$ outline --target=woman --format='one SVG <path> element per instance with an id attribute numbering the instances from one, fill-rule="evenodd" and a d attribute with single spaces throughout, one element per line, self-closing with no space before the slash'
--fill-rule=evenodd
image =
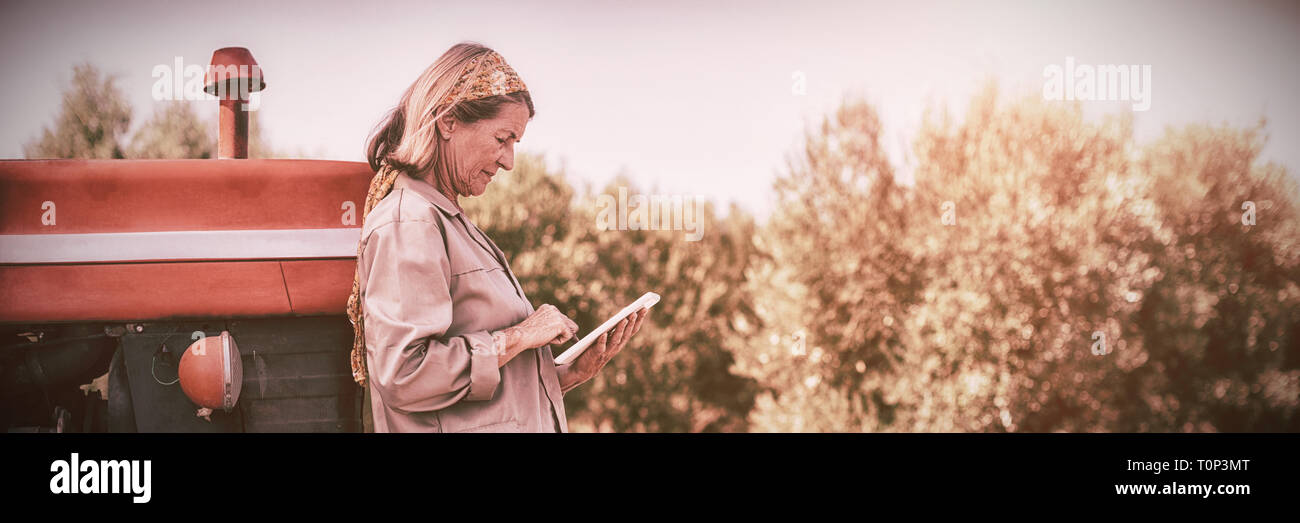
<path id="1" fill-rule="evenodd" d="M 534 310 L 498 247 L 467 218 L 458 203 L 459 196 L 480 196 L 499 169 L 512 170 L 514 149 L 535 111 L 525 84 L 498 53 L 481 45 L 462 43 L 450 48 L 417 79 L 372 138 L 368 148 L 369 164 L 376 171 L 365 206 L 356 280 L 347 308 L 356 332 L 352 356 L 353 377 L 368 391 L 375 432 L 568 432 L 562 395 L 595 375 L 639 329 L 647 311 L 629 317 L 569 365 L 556 366 L 549 345 L 573 338 L 578 326 L 549 303 Z"/>

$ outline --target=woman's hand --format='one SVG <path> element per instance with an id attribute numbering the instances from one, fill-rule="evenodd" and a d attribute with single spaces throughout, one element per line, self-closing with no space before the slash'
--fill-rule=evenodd
<path id="1" fill-rule="evenodd" d="M 585 382 L 596 375 L 626 344 L 638 331 L 649 310 L 644 308 L 623 320 L 610 331 L 600 336 L 595 343 L 571 363 L 557 367 L 561 389 L 564 393 Z"/>
<path id="2" fill-rule="evenodd" d="M 499 367 L 524 350 L 537 348 L 545 345 L 562 343 L 573 337 L 577 330 L 577 324 L 563 314 L 554 305 L 544 304 L 533 312 L 530 316 L 518 324 L 498 332 L 499 337 L 503 338 L 504 352 L 499 358 Z"/>

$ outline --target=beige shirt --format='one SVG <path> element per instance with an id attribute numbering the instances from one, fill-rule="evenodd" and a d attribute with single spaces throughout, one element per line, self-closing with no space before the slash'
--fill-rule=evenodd
<path id="1" fill-rule="evenodd" d="M 442 194 L 429 184 L 400 173 L 391 192 L 367 215 L 361 235 L 363 244 L 358 262 L 374 432 L 568 432 L 563 398 L 550 345 L 522 352 L 501 368 L 491 332 L 517 324 L 534 311 L 506 262 L 505 255 Z"/>

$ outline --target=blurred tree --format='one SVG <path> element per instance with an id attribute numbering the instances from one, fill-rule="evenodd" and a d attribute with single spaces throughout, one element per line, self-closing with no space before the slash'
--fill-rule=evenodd
<path id="1" fill-rule="evenodd" d="M 850 99 L 806 136 L 802 148 L 775 183 L 778 205 L 765 227 L 734 206 L 723 216 L 707 203 L 698 207 L 703 238 L 691 243 L 682 230 L 601 230 L 599 196 L 638 191 L 624 176 L 600 191 L 573 189 L 562 172 L 549 172 L 540 156 L 519 155 L 517 169 L 498 179 L 484 197 L 464 202 L 470 215 L 501 246 L 534 305 L 553 303 L 588 331 L 646 290 L 663 295 L 637 339 L 596 378 L 565 396 L 575 431 L 1300 431 L 1300 217 L 1296 185 L 1282 168 L 1259 163 L 1265 129 L 1189 126 L 1141 149 L 1134 144 L 1129 117 L 1086 121 L 1079 105 L 1047 102 L 1035 97 L 1003 103 L 992 86 L 974 98 L 962 122 L 927 117 L 915 141 L 915 185 L 901 184 L 880 144 L 881 122 L 871 105 Z M 190 105 L 173 103 L 158 108 L 125 146 L 132 111 L 113 81 L 88 64 L 77 66 L 54 126 L 24 148 L 31 158 L 211 158 L 216 139 Z M 250 158 L 291 156 L 268 147 L 256 112 L 250 120 Z"/>
<path id="2" fill-rule="evenodd" d="M 701 206 L 702 241 L 687 242 L 681 230 L 602 230 L 597 227 L 598 204 L 595 193 L 578 196 L 562 174 L 547 172 L 541 157 L 519 155 L 516 168 L 494 182 L 484 196 L 466 202 L 467 211 L 509 256 L 509 261 L 534 306 L 550 302 L 576 321 L 583 335 L 646 291 L 658 291 L 663 297 L 634 341 L 593 380 L 566 394 L 566 405 L 573 430 L 677 432 L 743 431 L 757 391 L 752 380 L 732 373 L 733 353 L 744 350 L 757 319 L 743 282 L 756 254 L 751 238 L 756 228 L 752 219 L 734 207 L 725 219 L 719 219 L 709 205 Z M 620 178 L 604 191 L 608 195 L 632 184 Z M 557 356 L 565 347 L 555 346 Z"/>
<path id="3" fill-rule="evenodd" d="M 200 120 L 189 101 L 164 102 L 155 108 L 154 116 L 133 135 L 130 149 L 132 158 L 188 159 L 206 159 L 215 157 L 216 139 L 209 130 L 212 126 L 206 124 Z"/>
<path id="4" fill-rule="evenodd" d="M 875 111 L 865 103 L 847 101 L 817 129 L 807 133 L 801 155 L 789 160 L 786 174 L 776 180 L 777 206 L 759 241 L 772 258 L 752 284 L 760 302 L 768 343 L 756 344 L 742 360 L 745 371 L 760 378 L 769 391 L 760 399 L 765 407 L 755 414 L 755 429 L 771 431 L 851 431 L 866 428 L 860 420 L 870 408 L 885 418 L 892 407 L 883 403 L 878 384 L 864 382 L 896 366 L 904 354 L 899 321 L 917 298 L 922 259 L 912 259 L 905 236 L 914 218 L 907 212 L 907 189 L 899 185 L 880 144 L 880 123 Z"/>
<path id="5" fill-rule="evenodd" d="M 865 103 L 850 102 L 805 142 L 806 159 L 792 164 L 776 185 L 782 199 L 763 242 L 775 259 L 765 276 L 791 285 L 767 285 L 759 299 L 780 309 L 780 294 L 801 298 L 799 310 L 772 313 L 770 342 L 745 359 L 743 367 L 773 393 L 762 397 L 753 418 L 759 430 L 1044 431 L 1297 430 L 1298 349 L 1297 226 L 1294 191 L 1279 168 L 1258 165 L 1257 133 L 1195 127 L 1174 133 L 1141 155 L 1134 149 L 1129 118 L 1087 123 L 1078 105 L 1048 103 L 1034 97 L 1003 105 L 992 87 L 974 99 L 963 123 L 928 118 L 916 140 L 916 187 L 898 187 L 879 147 L 876 115 Z M 1258 204 L 1258 223 L 1241 226 L 1244 201 Z"/>
<path id="6" fill-rule="evenodd" d="M 55 158 L 82 158 L 111 159 L 124 157 L 123 136 L 129 127 L 132 109 L 112 76 L 105 76 L 93 65 L 86 63 L 74 67 L 71 84 L 64 94 L 61 108 L 52 128 L 45 128 L 38 139 L 25 145 L 24 156 L 30 159 Z"/>
<path id="7" fill-rule="evenodd" d="M 163 102 L 163 106 L 155 109 L 155 116 L 132 136 L 132 145 L 135 158 L 189 158 L 198 159 L 217 158 L 217 124 L 215 119 L 201 120 L 192 104 L 185 102 Z M 249 113 L 248 158 L 253 159 L 286 158 L 304 158 L 304 154 L 291 154 L 276 150 L 264 136 L 260 113 L 255 111 Z M 202 104 L 212 103 L 211 110 L 216 110 L 214 98 L 211 102 L 198 102 Z"/>
<path id="8" fill-rule="evenodd" d="M 74 67 L 72 82 L 64 94 L 61 108 L 53 127 L 44 129 L 38 138 L 24 146 L 24 154 L 27 159 L 58 158 L 111 159 L 132 158 L 205 159 L 216 157 L 216 123 L 200 118 L 191 102 L 163 102 L 155 108 L 152 117 L 128 139 L 126 135 L 132 119 L 132 109 L 113 77 L 103 75 L 96 66 L 86 63 Z M 249 158 L 271 158 L 293 156 L 275 150 L 264 137 L 258 113 L 254 112 L 249 117 Z"/>
<path id="9" fill-rule="evenodd" d="M 910 409 L 901 419 L 924 430 L 1037 431 L 1120 430 L 1119 409 L 1137 399 L 1120 388 L 1115 379 L 1146 363 L 1133 318 L 1142 296 L 1160 273 L 1149 252 L 1139 247 L 1169 240 L 1151 200 L 1151 180 L 1130 169 L 1132 138 L 1130 118 L 1109 118 L 1100 123 L 1085 122 L 1079 105 L 1056 104 L 1032 97 L 1000 107 L 997 90 L 990 87 L 974 99 L 963 124 L 929 121 L 917 139 L 917 203 L 924 227 L 915 241 L 920 256 L 934 261 L 926 275 L 925 300 L 905 322 L 917 354 L 912 366 L 923 378 L 886 397 L 907 405 L 907 391 L 930 382 L 921 393 L 927 409 Z M 956 215 L 947 225 L 941 217 L 946 207 Z"/>
<path id="10" fill-rule="evenodd" d="M 1159 187 L 1154 198 L 1173 240 L 1150 247 L 1162 275 L 1145 296 L 1137 319 L 1151 364 L 1125 376 L 1124 389 L 1141 400 L 1133 403 L 1121 430 L 1248 431 L 1300 431 L 1300 252 L 1300 220 L 1297 216 L 1296 186 L 1282 168 L 1257 162 L 1264 143 L 1262 122 L 1259 128 L 1242 130 L 1194 125 L 1172 132 L 1145 151 L 1137 166 Z"/>

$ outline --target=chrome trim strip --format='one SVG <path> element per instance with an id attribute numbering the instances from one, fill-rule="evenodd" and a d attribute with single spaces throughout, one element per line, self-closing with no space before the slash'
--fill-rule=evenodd
<path id="1" fill-rule="evenodd" d="M 230 343 L 230 334 L 226 331 L 221 332 L 223 367 L 223 388 L 224 392 L 223 399 L 223 410 L 228 411 L 233 407 L 232 396 L 232 375 Z"/>
<path id="2" fill-rule="evenodd" d="M 142 261 L 271 259 L 299 259 L 355 257 L 360 234 L 360 228 L 335 228 L 331 229 L 175 231 L 118 233 L 11 235 L 0 235 L 0 264 L 86 263 Z"/>

